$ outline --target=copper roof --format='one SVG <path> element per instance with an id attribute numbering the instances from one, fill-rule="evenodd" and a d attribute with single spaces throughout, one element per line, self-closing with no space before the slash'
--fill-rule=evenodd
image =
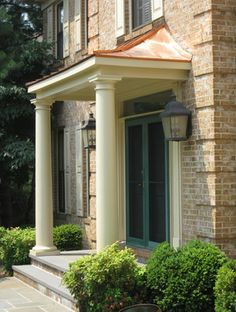
<path id="1" fill-rule="evenodd" d="M 191 54 L 183 50 L 176 42 L 173 38 L 170 33 L 164 25 L 158 29 L 154 29 L 145 34 L 131 40 L 121 45 L 114 49 L 110 50 L 98 50 L 93 53 L 95 56 L 108 57 L 127 58 L 166 61 L 173 61 L 190 62 L 192 57 Z"/>
<path id="2" fill-rule="evenodd" d="M 34 81 L 28 82 L 27 85 L 28 87 L 46 79 L 56 75 L 69 69 L 85 61 L 94 56 L 97 57 L 125 58 L 130 59 L 157 60 L 155 61 L 191 62 L 192 56 L 191 54 L 183 50 L 176 42 L 171 35 L 166 26 L 162 25 L 159 29 L 152 29 L 152 30 L 138 37 L 132 39 L 120 45 L 116 48 L 109 50 L 95 50 L 92 54 L 88 55 L 83 59 L 76 63 L 69 66 L 60 68 L 60 69 Z"/>

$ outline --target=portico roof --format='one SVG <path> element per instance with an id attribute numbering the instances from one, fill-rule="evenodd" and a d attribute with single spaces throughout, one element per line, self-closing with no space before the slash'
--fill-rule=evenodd
<path id="1" fill-rule="evenodd" d="M 145 88 L 151 84 L 155 84 L 159 81 L 182 81 L 187 79 L 189 71 L 191 67 L 191 54 L 183 50 L 173 38 L 166 27 L 163 26 L 158 29 L 154 29 L 141 36 L 130 40 L 111 50 L 98 50 L 94 52 L 86 58 L 76 64 L 38 80 L 29 84 L 28 93 L 36 93 L 37 98 L 52 98 L 55 100 L 94 100 L 94 88 L 91 82 L 95 77 L 103 79 L 113 79 L 117 80 L 117 94 L 125 95 L 135 89 Z"/>
<path id="2" fill-rule="evenodd" d="M 135 59 L 142 59 L 162 61 L 168 61 L 191 62 L 191 54 L 183 50 L 176 42 L 173 38 L 170 33 L 164 25 L 157 30 L 155 29 L 139 37 L 129 41 L 112 50 L 100 50 L 94 51 L 94 55 L 99 56 L 113 57 Z"/>

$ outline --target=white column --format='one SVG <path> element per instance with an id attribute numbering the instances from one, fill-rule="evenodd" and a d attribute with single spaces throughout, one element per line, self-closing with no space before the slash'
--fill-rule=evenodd
<path id="1" fill-rule="evenodd" d="M 36 236 L 36 246 L 29 253 L 33 255 L 42 255 L 57 254 L 59 253 L 53 243 L 53 215 L 52 192 L 52 170 L 51 147 L 51 108 L 52 102 L 50 101 L 36 99 L 31 102 L 35 105 L 36 130 L 35 137 L 35 143 L 36 147 L 35 152 L 35 168 L 36 172 L 35 189 L 35 214 Z"/>
<path id="2" fill-rule="evenodd" d="M 115 102 L 115 82 L 121 78 L 102 78 L 101 77 L 90 80 L 95 83 L 96 99 L 96 230 L 97 250 L 99 251 L 104 248 L 104 247 L 113 243 L 119 239 L 118 226 L 118 213 L 117 190 L 117 180 L 116 147 L 116 125 Z"/>

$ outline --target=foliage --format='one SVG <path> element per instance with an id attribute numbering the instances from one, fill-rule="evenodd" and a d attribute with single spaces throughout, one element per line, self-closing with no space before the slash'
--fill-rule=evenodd
<path id="1" fill-rule="evenodd" d="M 0 227 L 0 264 L 2 264 L 5 271 L 11 273 L 11 269 L 12 265 L 19 265 L 26 264 L 30 262 L 29 257 L 29 252 L 35 244 L 35 228 L 26 226 L 24 227 L 19 227 L 7 229 L 3 227 Z M 53 228 L 53 238 L 55 239 L 54 243 L 56 247 L 60 250 L 70 250 L 81 248 L 82 244 L 82 235 L 80 227 L 76 225 L 68 224 L 70 225 L 64 225 L 58 226 Z"/>
<path id="2" fill-rule="evenodd" d="M 25 228 L 23 229 L 19 228 L 7 229 L 5 233 L 0 239 L 0 255 L 1 257 L 0 262 L 2 263 L 4 270 L 10 273 L 12 265 L 20 265 L 29 263 L 29 251 L 35 244 L 35 230 L 32 228 Z"/>
<path id="3" fill-rule="evenodd" d="M 217 275 L 215 289 L 215 311 L 218 312 L 229 312 L 236 311 L 236 260 L 230 260 L 220 268 Z"/>
<path id="4" fill-rule="evenodd" d="M 63 280 L 64 284 L 68 287 L 70 291 L 76 300 L 82 311 L 95 312 L 118 311 L 123 307 L 132 304 L 140 302 L 144 299 L 145 293 L 143 293 L 146 276 L 144 267 L 140 267 L 136 262 L 132 250 L 127 248 L 120 250 L 117 242 L 97 254 L 83 257 L 70 265 L 69 271 L 65 273 Z"/>
<path id="5" fill-rule="evenodd" d="M 59 250 L 78 250 L 82 248 L 82 231 L 80 227 L 78 225 L 74 224 L 66 224 L 54 227 L 53 232 L 53 239 L 54 243 Z"/>
<path id="6" fill-rule="evenodd" d="M 153 253 L 147 265 L 147 275 L 148 285 L 153 291 L 154 301 L 163 311 L 174 312 L 193 312 L 202 311 L 207 312 L 214 311 L 214 288 L 217 271 L 226 261 L 226 256 L 216 247 L 210 244 L 198 241 L 193 241 L 176 251 L 175 251 L 165 243 L 161 244 Z"/>
<path id="7" fill-rule="evenodd" d="M 38 39 L 42 31 L 42 13 L 39 5 L 36 1 L 24 0 L 0 0 L 0 107 L 0 211 L 2 215 L 2 224 L 6 226 L 13 226 L 32 220 L 24 220 L 33 206 L 33 200 L 34 184 L 31 179 L 34 179 L 34 109 L 30 102 L 31 97 L 27 92 L 26 87 L 26 83 L 39 78 L 44 74 L 50 72 L 52 68 L 54 60 L 51 54 L 51 45 Z M 19 211 L 14 203 L 19 197 L 25 212 Z"/>

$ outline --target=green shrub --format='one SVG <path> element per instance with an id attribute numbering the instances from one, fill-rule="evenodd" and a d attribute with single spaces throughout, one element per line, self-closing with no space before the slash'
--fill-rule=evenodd
<path id="1" fill-rule="evenodd" d="M 138 266 L 132 251 L 127 248 L 120 250 L 117 242 L 111 246 L 106 248 L 101 252 L 96 255 L 85 256 L 70 265 L 69 271 L 65 273 L 63 280 L 64 284 L 68 287 L 82 311 L 93 312 L 118 311 L 123 307 L 132 304 L 137 303 L 142 301 L 145 295 L 145 288 L 144 284 L 146 279 L 145 268 Z"/>
<path id="2" fill-rule="evenodd" d="M 11 270 L 12 265 L 17 265 L 26 264 L 30 262 L 29 256 L 29 252 L 35 244 L 35 229 L 30 227 L 5 229 L 4 227 L 0 227 L 0 263 L 3 267 L 6 272 L 11 273 L 12 269 Z M 69 224 L 58 226 L 53 228 L 54 243 L 59 250 L 64 250 L 81 249 L 82 245 L 82 233 L 80 227 L 76 225 Z"/>
<path id="3" fill-rule="evenodd" d="M 153 300 L 163 311 L 174 312 L 193 312 L 202 311 L 207 312 L 214 311 L 214 288 L 217 271 L 226 261 L 226 256 L 216 247 L 210 244 L 198 241 L 193 241 L 176 251 L 175 251 L 165 243 L 161 244 L 153 253 L 150 258 L 147 265 L 147 274 L 148 286 L 153 290 Z"/>
<path id="4" fill-rule="evenodd" d="M 236 311 L 236 260 L 230 260 L 219 269 L 217 276 L 215 288 L 215 298 L 216 296 L 215 305 L 215 311 L 218 312 L 227 312 Z"/>
<path id="5" fill-rule="evenodd" d="M 57 226 L 53 228 L 53 238 L 55 246 L 60 250 L 78 250 L 82 248 L 82 233 L 81 229 L 78 225 L 74 224 L 66 224 L 58 226 Z"/>
<path id="6" fill-rule="evenodd" d="M 15 228 L 11 229 L 5 230 L 5 234 L 1 237 L 0 242 L 0 250 L 1 260 L 3 267 L 5 271 L 11 273 L 12 269 L 11 270 L 12 265 L 18 265 L 25 264 L 29 263 L 29 251 L 35 244 L 35 230 L 32 228 L 27 228 L 23 229 L 19 228 Z"/>

